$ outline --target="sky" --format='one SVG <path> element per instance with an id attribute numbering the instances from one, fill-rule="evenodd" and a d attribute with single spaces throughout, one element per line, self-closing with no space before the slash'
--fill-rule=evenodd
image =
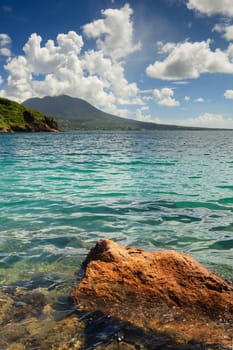
<path id="1" fill-rule="evenodd" d="M 0 96 L 20 102 L 32 97 L 54 96 L 63 94 L 84 99 L 103 111 L 122 117 L 165 124 L 223 128 L 233 128 L 233 0 L 54 0 L 0 0 Z"/>

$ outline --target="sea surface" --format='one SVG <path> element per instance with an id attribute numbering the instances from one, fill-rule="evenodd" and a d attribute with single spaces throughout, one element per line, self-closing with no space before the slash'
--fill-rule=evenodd
<path id="1" fill-rule="evenodd" d="M 38 276 L 51 276 L 55 274 L 71 289 L 75 283 L 75 273 L 89 250 L 99 238 L 108 238 L 127 246 L 137 246 L 149 251 L 164 249 L 173 249 L 190 254 L 223 277 L 233 281 L 233 131 L 182 131 L 173 131 L 129 132 L 87 131 L 59 133 L 28 133 L 0 134 L 0 286 L 14 285 L 21 281 L 37 280 Z"/>

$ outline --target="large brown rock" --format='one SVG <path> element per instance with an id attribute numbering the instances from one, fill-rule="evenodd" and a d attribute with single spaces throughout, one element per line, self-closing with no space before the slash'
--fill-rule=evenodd
<path id="1" fill-rule="evenodd" d="M 179 342 L 187 342 L 193 340 L 223 344 L 230 347 L 233 333 L 233 285 L 215 275 L 195 260 L 191 256 L 173 251 L 146 252 L 136 248 L 125 248 L 115 242 L 102 238 L 91 250 L 83 264 L 84 274 L 81 280 L 71 294 L 79 308 L 86 310 L 100 310 L 111 315 L 130 322 L 145 329 L 160 331 L 172 336 Z"/>

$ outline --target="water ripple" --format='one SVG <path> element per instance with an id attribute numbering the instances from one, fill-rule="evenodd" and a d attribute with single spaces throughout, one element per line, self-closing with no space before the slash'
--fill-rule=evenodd
<path id="1" fill-rule="evenodd" d="M 103 236 L 120 242 L 125 245 L 136 245 L 148 250 L 161 249 L 175 249 L 192 253 L 196 258 L 219 271 L 229 273 L 233 268 L 232 251 L 232 212 L 233 208 L 232 185 L 232 165 L 233 139 L 230 133 L 217 131 L 207 132 L 170 131 L 165 132 L 76 132 L 57 134 L 29 134 L 0 135 L 0 162 L 1 166 L 0 189 L 0 275 L 18 279 L 17 273 L 28 275 L 33 271 L 54 271 L 58 269 L 66 271 L 74 271 L 95 241 Z"/>

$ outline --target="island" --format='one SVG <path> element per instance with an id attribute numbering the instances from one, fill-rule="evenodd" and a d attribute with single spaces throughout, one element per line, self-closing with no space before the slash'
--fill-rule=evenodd
<path id="1" fill-rule="evenodd" d="M 74 130 L 115 130 L 122 131 L 167 130 L 200 130 L 204 128 L 196 128 L 174 125 L 160 124 L 152 122 L 145 122 L 137 120 L 120 117 L 105 112 L 99 109 L 82 99 L 64 95 L 58 96 L 46 96 L 42 98 L 37 97 L 29 99 L 23 102 L 23 105 L 37 110 L 43 113 L 51 115 L 55 117 L 61 130 L 67 131 Z"/>

